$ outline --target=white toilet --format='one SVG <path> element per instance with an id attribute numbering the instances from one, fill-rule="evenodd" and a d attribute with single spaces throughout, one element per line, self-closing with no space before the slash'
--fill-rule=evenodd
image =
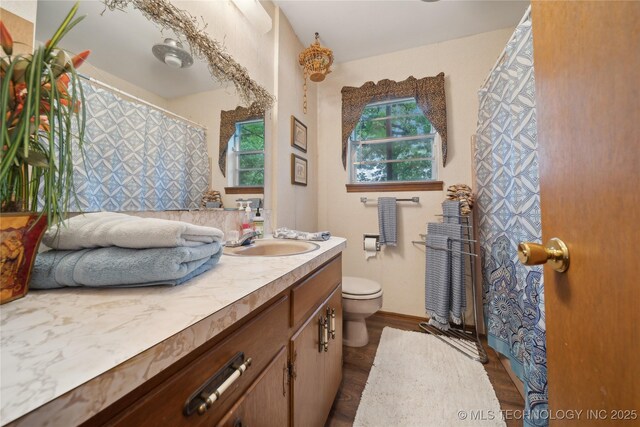
<path id="1" fill-rule="evenodd" d="M 342 281 L 343 317 L 344 317 L 343 330 L 343 344 L 352 347 L 361 347 L 366 345 L 369 340 L 365 319 L 377 312 L 382 306 L 382 300 L 383 293 L 381 285 L 375 281 L 359 277 L 343 276 Z"/>

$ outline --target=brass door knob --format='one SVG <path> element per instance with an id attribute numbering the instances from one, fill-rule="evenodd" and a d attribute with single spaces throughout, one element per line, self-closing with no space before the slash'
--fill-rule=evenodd
<path id="1" fill-rule="evenodd" d="M 525 265 L 537 265 L 549 263 L 552 268 L 559 272 L 565 272 L 569 266 L 569 252 L 565 243 L 561 240 L 557 238 L 552 238 L 544 246 L 540 244 L 528 242 L 523 242 L 518 245 L 518 257 L 521 263 Z"/>

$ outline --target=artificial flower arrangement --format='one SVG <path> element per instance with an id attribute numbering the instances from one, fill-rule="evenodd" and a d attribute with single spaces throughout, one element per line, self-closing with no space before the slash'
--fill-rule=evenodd
<path id="1" fill-rule="evenodd" d="M 0 303 L 21 297 L 26 293 L 31 268 L 40 239 L 47 227 L 63 221 L 75 196 L 73 184 L 73 166 L 74 150 L 79 150 L 83 156 L 83 147 L 85 115 L 82 105 L 84 100 L 82 89 L 76 70 L 89 56 L 88 50 L 73 56 L 57 46 L 63 37 L 85 17 L 75 17 L 78 7 L 76 3 L 50 40 L 27 55 L 14 55 L 14 41 L 4 23 L 0 20 L 0 43 L 3 54 L 0 58 L 0 116 L 2 120 L 0 160 L 0 211 L 2 215 L 0 230 Z"/>

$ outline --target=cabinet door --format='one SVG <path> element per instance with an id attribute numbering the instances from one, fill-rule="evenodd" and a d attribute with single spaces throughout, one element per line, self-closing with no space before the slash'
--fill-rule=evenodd
<path id="1" fill-rule="evenodd" d="M 288 372 L 286 347 L 282 347 L 278 354 L 269 365 L 259 376 L 246 392 L 216 426 L 221 427 L 253 427 L 257 426 L 276 427 L 286 427 L 289 421 L 288 414 L 289 393 L 288 386 Z"/>
<path id="2" fill-rule="evenodd" d="M 306 427 L 323 426 L 329 413 L 341 382 L 342 376 L 342 303 L 341 286 L 338 286 L 311 316 L 298 332 L 293 336 L 291 344 L 291 358 L 294 368 L 294 374 L 292 390 L 292 418 L 294 427 Z M 329 337 L 327 351 L 320 349 L 320 339 L 322 332 L 322 324 L 320 319 L 331 318 L 331 313 L 336 313 L 333 322 L 329 321 L 329 329 L 335 328 L 335 338 Z"/>
<path id="3" fill-rule="evenodd" d="M 329 341 L 328 352 L 324 353 L 325 359 L 325 367 L 324 372 L 325 384 L 323 398 L 323 403 L 324 413 L 328 414 L 332 406 L 342 379 L 342 304 L 341 286 L 338 286 L 336 290 L 330 296 L 325 306 L 328 310 L 327 313 L 335 312 L 335 318 L 332 325 L 335 329 L 335 338 L 330 337 Z"/>
<path id="4" fill-rule="evenodd" d="M 325 305 L 321 305 L 292 337 L 290 346 L 291 356 L 291 361 L 293 365 L 292 391 L 292 414 L 293 426 L 304 427 L 314 427 L 323 425 L 328 414 L 324 407 L 322 398 L 325 394 L 324 387 L 324 362 L 327 354 L 319 349 L 321 325 L 319 318 L 325 316 Z"/>

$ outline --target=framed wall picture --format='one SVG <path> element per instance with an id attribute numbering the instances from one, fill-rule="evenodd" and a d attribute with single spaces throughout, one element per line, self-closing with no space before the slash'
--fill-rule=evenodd
<path id="1" fill-rule="evenodd" d="M 307 167 L 308 165 L 307 160 L 301 157 L 291 153 L 291 181 L 293 185 L 307 186 Z"/>
<path id="2" fill-rule="evenodd" d="M 304 152 L 307 152 L 307 127 L 301 122 L 293 116 L 291 116 L 291 145 L 296 148 Z"/>

